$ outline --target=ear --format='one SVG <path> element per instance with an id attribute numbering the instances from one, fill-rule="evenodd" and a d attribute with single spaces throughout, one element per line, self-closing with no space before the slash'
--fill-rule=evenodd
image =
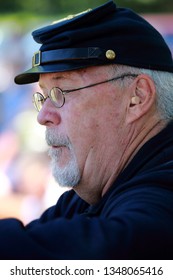
<path id="1" fill-rule="evenodd" d="M 153 81 L 148 75 L 142 74 L 135 79 L 135 80 L 131 87 L 131 93 L 129 103 L 127 118 L 128 123 L 131 123 L 140 118 L 152 110 L 153 106 L 155 105 L 156 95 L 156 90 L 155 85 Z"/>

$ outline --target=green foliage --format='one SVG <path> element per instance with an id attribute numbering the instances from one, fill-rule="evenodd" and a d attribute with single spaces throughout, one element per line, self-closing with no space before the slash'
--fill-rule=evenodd
<path id="1" fill-rule="evenodd" d="M 55 20 L 62 18 L 70 14 L 78 13 L 85 10 L 89 8 L 93 8 L 97 6 L 101 5 L 107 2 L 107 0 L 25 0 L 0 0 L 0 22 L 6 21 L 18 23 L 22 28 L 22 32 L 26 32 L 28 28 L 29 29 L 35 28 L 35 26 L 39 26 L 43 23 L 44 24 L 45 22 L 50 23 Z M 173 0 L 114 0 L 118 7 L 127 7 L 132 9 L 139 13 L 160 13 L 173 12 Z"/>
<path id="2" fill-rule="evenodd" d="M 117 5 L 131 8 L 135 10 L 136 12 L 141 13 L 169 13 L 173 12 L 173 1 L 171 0 L 115 0 L 117 4 Z"/>
<path id="3" fill-rule="evenodd" d="M 0 13 L 6 13 L 25 12 L 37 14 L 38 16 L 43 15 L 47 15 L 47 16 L 51 15 L 68 14 L 79 12 L 89 8 L 93 8 L 99 5 L 103 4 L 107 2 L 106 0 L 29 0 L 25 1 L 21 0 L 0 0 Z M 173 12 L 173 0 L 114 0 L 118 6 L 123 6 L 135 9 L 135 11 L 144 13 L 145 12 Z"/>

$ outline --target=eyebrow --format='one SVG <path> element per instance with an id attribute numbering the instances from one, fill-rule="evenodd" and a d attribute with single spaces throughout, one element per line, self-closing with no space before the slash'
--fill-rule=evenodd
<path id="1" fill-rule="evenodd" d="M 54 76 L 50 79 L 54 80 L 58 80 L 64 78 L 64 76 Z"/>
<path id="2" fill-rule="evenodd" d="M 53 76 L 53 78 L 52 76 L 50 80 L 55 81 L 53 80 L 58 80 L 64 78 L 63 76 L 59 77 L 61 76 Z M 39 82 L 39 87 L 42 89 L 46 89 L 45 86 L 40 83 Z"/>

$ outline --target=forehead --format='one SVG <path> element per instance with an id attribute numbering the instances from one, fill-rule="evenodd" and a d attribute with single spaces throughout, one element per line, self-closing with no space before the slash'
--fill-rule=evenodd
<path id="1" fill-rule="evenodd" d="M 101 78 L 106 78 L 110 77 L 110 73 L 113 72 L 110 66 L 94 66 L 82 69 L 81 69 L 74 71 L 59 72 L 51 73 L 46 73 L 40 74 L 39 80 L 39 84 L 41 87 L 43 83 L 56 83 L 56 81 L 64 80 L 69 81 L 88 80 L 95 82 L 100 81 Z"/>

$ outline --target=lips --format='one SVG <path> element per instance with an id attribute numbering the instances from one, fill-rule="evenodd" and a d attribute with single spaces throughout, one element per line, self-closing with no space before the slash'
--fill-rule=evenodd
<path id="1" fill-rule="evenodd" d="M 52 145 L 51 147 L 54 149 L 58 149 L 66 147 L 65 145 Z"/>

